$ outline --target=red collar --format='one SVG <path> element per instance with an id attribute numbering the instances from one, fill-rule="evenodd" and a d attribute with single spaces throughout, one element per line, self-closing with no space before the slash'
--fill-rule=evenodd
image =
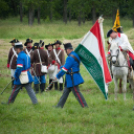
<path id="1" fill-rule="evenodd" d="M 32 47 L 33 46 L 29 47 L 27 47 L 25 48 L 31 49 Z"/>
<path id="2" fill-rule="evenodd" d="M 56 48 L 56 50 L 60 50 L 62 48 L 58 47 L 60 48 Z"/>
<path id="3" fill-rule="evenodd" d="M 121 35 L 118 31 L 118 37 L 121 37 Z"/>
<path id="4" fill-rule="evenodd" d="M 40 49 L 44 49 L 44 47 L 40 47 Z"/>

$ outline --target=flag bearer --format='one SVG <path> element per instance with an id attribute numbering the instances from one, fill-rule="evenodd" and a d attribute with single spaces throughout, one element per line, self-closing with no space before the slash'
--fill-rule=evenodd
<path id="1" fill-rule="evenodd" d="M 83 83 L 84 81 L 82 77 L 79 72 L 80 60 L 79 56 L 73 51 L 73 47 L 72 47 L 71 43 L 66 43 L 68 44 L 64 44 L 64 47 L 66 52 L 68 56 L 66 60 L 65 65 L 61 66 L 61 70 L 57 75 L 55 79 L 60 79 L 66 72 L 66 77 L 65 86 L 63 94 L 60 99 L 59 102 L 56 107 L 61 107 L 62 109 L 67 99 L 70 92 L 72 91 L 75 96 L 80 104 L 82 108 L 83 107 L 88 107 L 88 106 L 84 98 L 79 89 L 79 85 Z"/>

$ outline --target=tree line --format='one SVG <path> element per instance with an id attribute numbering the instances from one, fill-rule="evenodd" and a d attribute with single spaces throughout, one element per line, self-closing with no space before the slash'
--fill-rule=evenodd
<path id="1" fill-rule="evenodd" d="M 72 20 L 76 20 L 78 21 L 78 25 L 80 25 L 86 21 L 86 20 L 90 20 L 94 23 L 98 17 L 98 16 L 102 15 L 109 18 L 111 17 L 113 21 L 114 22 L 117 9 L 119 8 L 121 17 L 127 16 L 132 20 L 133 28 L 134 26 L 134 10 L 133 6 L 134 4 L 134 0 L 0 0 L 0 19 L 6 18 L 10 16 L 20 16 L 20 21 L 23 22 L 23 17 L 26 16 L 28 17 L 28 24 L 31 25 L 33 24 L 35 18 L 37 18 L 39 24 L 41 23 L 40 19 L 44 19 L 51 22 L 54 20 L 60 20 L 62 19 L 65 24 L 66 24 Z"/>

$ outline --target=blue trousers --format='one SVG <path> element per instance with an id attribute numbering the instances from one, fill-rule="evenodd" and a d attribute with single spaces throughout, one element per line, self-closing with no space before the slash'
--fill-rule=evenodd
<path id="1" fill-rule="evenodd" d="M 34 76 L 34 84 L 39 84 L 39 80 L 41 84 L 42 83 L 46 83 L 45 76 L 46 75 L 41 75 L 43 76 L 37 76 L 39 77 Z"/>

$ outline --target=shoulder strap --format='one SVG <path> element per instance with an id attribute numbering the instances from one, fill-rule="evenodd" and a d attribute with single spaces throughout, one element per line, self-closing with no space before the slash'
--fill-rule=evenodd
<path id="1" fill-rule="evenodd" d="M 26 47 L 25 49 L 27 54 L 30 58 L 30 51 L 29 53 Z"/>
<path id="2" fill-rule="evenodd" d="M 37 49 L 38 54 L 41 65 L 42 65 L 41 57 L 40 56 L 39 49 Z"/>
<path id="3" fill-rule="evenodd" d="M 80 63 L 80 62 L 77 57 L 72 54 L 69 56 L 75 59 L 74 60 L 78 62 L 79 65 Z"/>
<path id="4" fill-rule="evenodd" d="M 12 50 L 15 56 L 18 57 L 18 56 L 15 50 L 14 49 L 13 47 Z"/>
<path id="5" fill-rule="evenodd" d="M 57 55 L 55 48 L 54 50 L 53 48 L 53 51 L 57 61 L 61 64 L 59 57 L 58 57 L 61 52 L 61 49 L 58 53 Z"/>

